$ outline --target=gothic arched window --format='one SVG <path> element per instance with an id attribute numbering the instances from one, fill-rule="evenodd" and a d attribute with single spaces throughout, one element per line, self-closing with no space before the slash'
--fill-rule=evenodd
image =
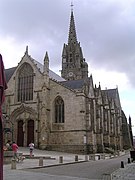
<path id="1" fill-rule="evenodd" d="M 34 75 L 32 67 L 27 63 L 24 63 L 21 68 L 18 75 L 18 92 L 17 90 L 18 94 L 18 101 L 22 101 L 20 102 L 26 101 L 33 100 L 33 75 Z"/>
<path id="2" fill-rule="evenodd" d="M 64 102 L 62 98 L 61 97 L 57 97 L 55 100 L 55 123 L 64 123 Z"/>

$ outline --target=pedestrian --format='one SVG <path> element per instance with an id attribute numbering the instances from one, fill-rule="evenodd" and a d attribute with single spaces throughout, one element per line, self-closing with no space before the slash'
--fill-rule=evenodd
<path id="1" fill-rule="evenodd" d="M 14 141 L 11 146 L 14 153 L 14 159 L 17 160 L 18 160 L 18 153 L 17 155 L 19 147 L 18 146 Z"/>
<path id="2" fill-rule="evenodd" d="M 33 155 L 34 147 L 34 143 L 32 141 L 29 145 L 30 155 L 31 158 Z"/>
<path id="3" fill-rule="evenodd" d="M 11 150 L 11 141 L 9 139 L 6 144 L 6 146 L 7 150 Z"/>

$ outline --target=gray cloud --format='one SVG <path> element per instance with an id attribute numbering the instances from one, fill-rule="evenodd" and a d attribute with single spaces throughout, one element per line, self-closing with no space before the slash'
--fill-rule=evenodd
<path id="1" fill-rule="evenodd" d="M 135 87 L 134 81 L 135 77 L 135 34 L 135 1 L 121 0 L 74 0 L 74 12 L 77 35 L 83 49 L 84 56 L 86 59 L 93 67 L 102 68 L 109 70 L 113 70 L 126 73 L 132 83 Z M 63 43 L 67 43 L 70 15 L 70 0 L 28 0 L 2 0 L 0 8 L 0 20 L 1 24 L 0 33 L 2 37 L 10 36 L 15 38 L 18 43 L 25 43 L 29 45 L 32 57 L 35 57 L 42 62 L 42 60 L 46 50 L 48 50 L 51 61 L 51 67 L 56 67 L 60 68 L 61 62 L 61 55 Z"/>

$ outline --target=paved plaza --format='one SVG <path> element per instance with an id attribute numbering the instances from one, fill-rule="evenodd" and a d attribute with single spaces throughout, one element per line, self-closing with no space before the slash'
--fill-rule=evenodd
<path id="1" fill-rule="evenodd" d="M 36 169 L 41 168 L 43 169 L 47 167 L 58 166 L 62 166 L 65 164 L 82 163 L 86 161 L 87 161 L 87 156 L 83 155 L 78 155 L 78 156 L 74 154 L 66 153 L 51 151 L 44 151 L 35 149 L 34 152 L 34 158 L 27 158 L 29 155 L 29 149 L 27 148 L 20 148 L 20 152 L 24 152 L 23 153 L 26 157 L 23 162 L 16 163 L 16 169 L 11 169 L 12 165 L 11 164 L 5 165 L 4 166 L 4 176 L 3 180 L 16 180 L 14 179 L 21 180 L 25 180 L 29 179 L 36 180 L 44 180 L 42 179 L 49 180 L 89 180 L 85 178 L 72 177 L 66 176 L 59 175 L 61 176 L 56 175 L 52 175 L 41 172 L 34 172 L 34 170 L 31 171 L 31 169 Z M 130 163 L 132 164 L 126 164 L 124 168 L 120 168 L 114 172 L 113 173 L 111 176 L 111 179 L 114 180 L 135 180 L 135 163 Z M 109 176 L 104 176 L 104 178 L 105 180 L 109 180 Z"/>

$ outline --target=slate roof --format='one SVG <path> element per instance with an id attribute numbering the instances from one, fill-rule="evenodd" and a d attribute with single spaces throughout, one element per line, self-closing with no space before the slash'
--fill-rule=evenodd
<path id="1" fill-rule="evenodd" d="M 117 89 L 109 89 L 105 90 L 102 90 L 102 92 L 103 96 L 107 95 L 110 100 L 113 99 L 115 100 L 116 99 Z"/>
<path id="2" fill-rule="evenodd" d="M 55 80 L 59 81 L 63 81 L 66 80 L 51 70 L 49 68 L 49 77 Z M 42 73 L 43 73 L 43 65 L 37 61 L 33 59 L 34 63 L 35 63 Z"/>
<path id="3" fill-rule="evenodd" d="M 6 82 L 7 81 L 8 82 L 16 69 L 16 67 L 11 67 L 13 68 L 5 69 Z"/>
<path id="4" fill-rule="evenodd" d="M 49 77 L 53 79 L 61 82 L 61 81 L 66 80 L 60 76 L 52 71 L 52 70 L 49 69 Z"/>
<path id="5" fill-rule="evenodd" d="M 62 81 L 61 84 L 64 84 L 62 85 L 66 86 L 72 89 L 80 89 L 84 86 L 85 82 L 85 80 L 83 79 L 79 79 L 81 80 L 76 80 Z"/>
<path id="6" fill-rule="evenodd" d="M 6 82 L 7 81 L 8 82 L 12 76 L 15 71 L 17 67 L 12 67 L 14 68 L 5 69 Z M 55 80 L 58 81 L 63 81 L 66 79 L 64 79 L 55 73 L 51 70 L 49 68 L 49 76 L 50 78 Z M 38 62 L 34 60 L 34 62 L 40 70 L 42 73 L 43 71 L 43 65 Z"/>

